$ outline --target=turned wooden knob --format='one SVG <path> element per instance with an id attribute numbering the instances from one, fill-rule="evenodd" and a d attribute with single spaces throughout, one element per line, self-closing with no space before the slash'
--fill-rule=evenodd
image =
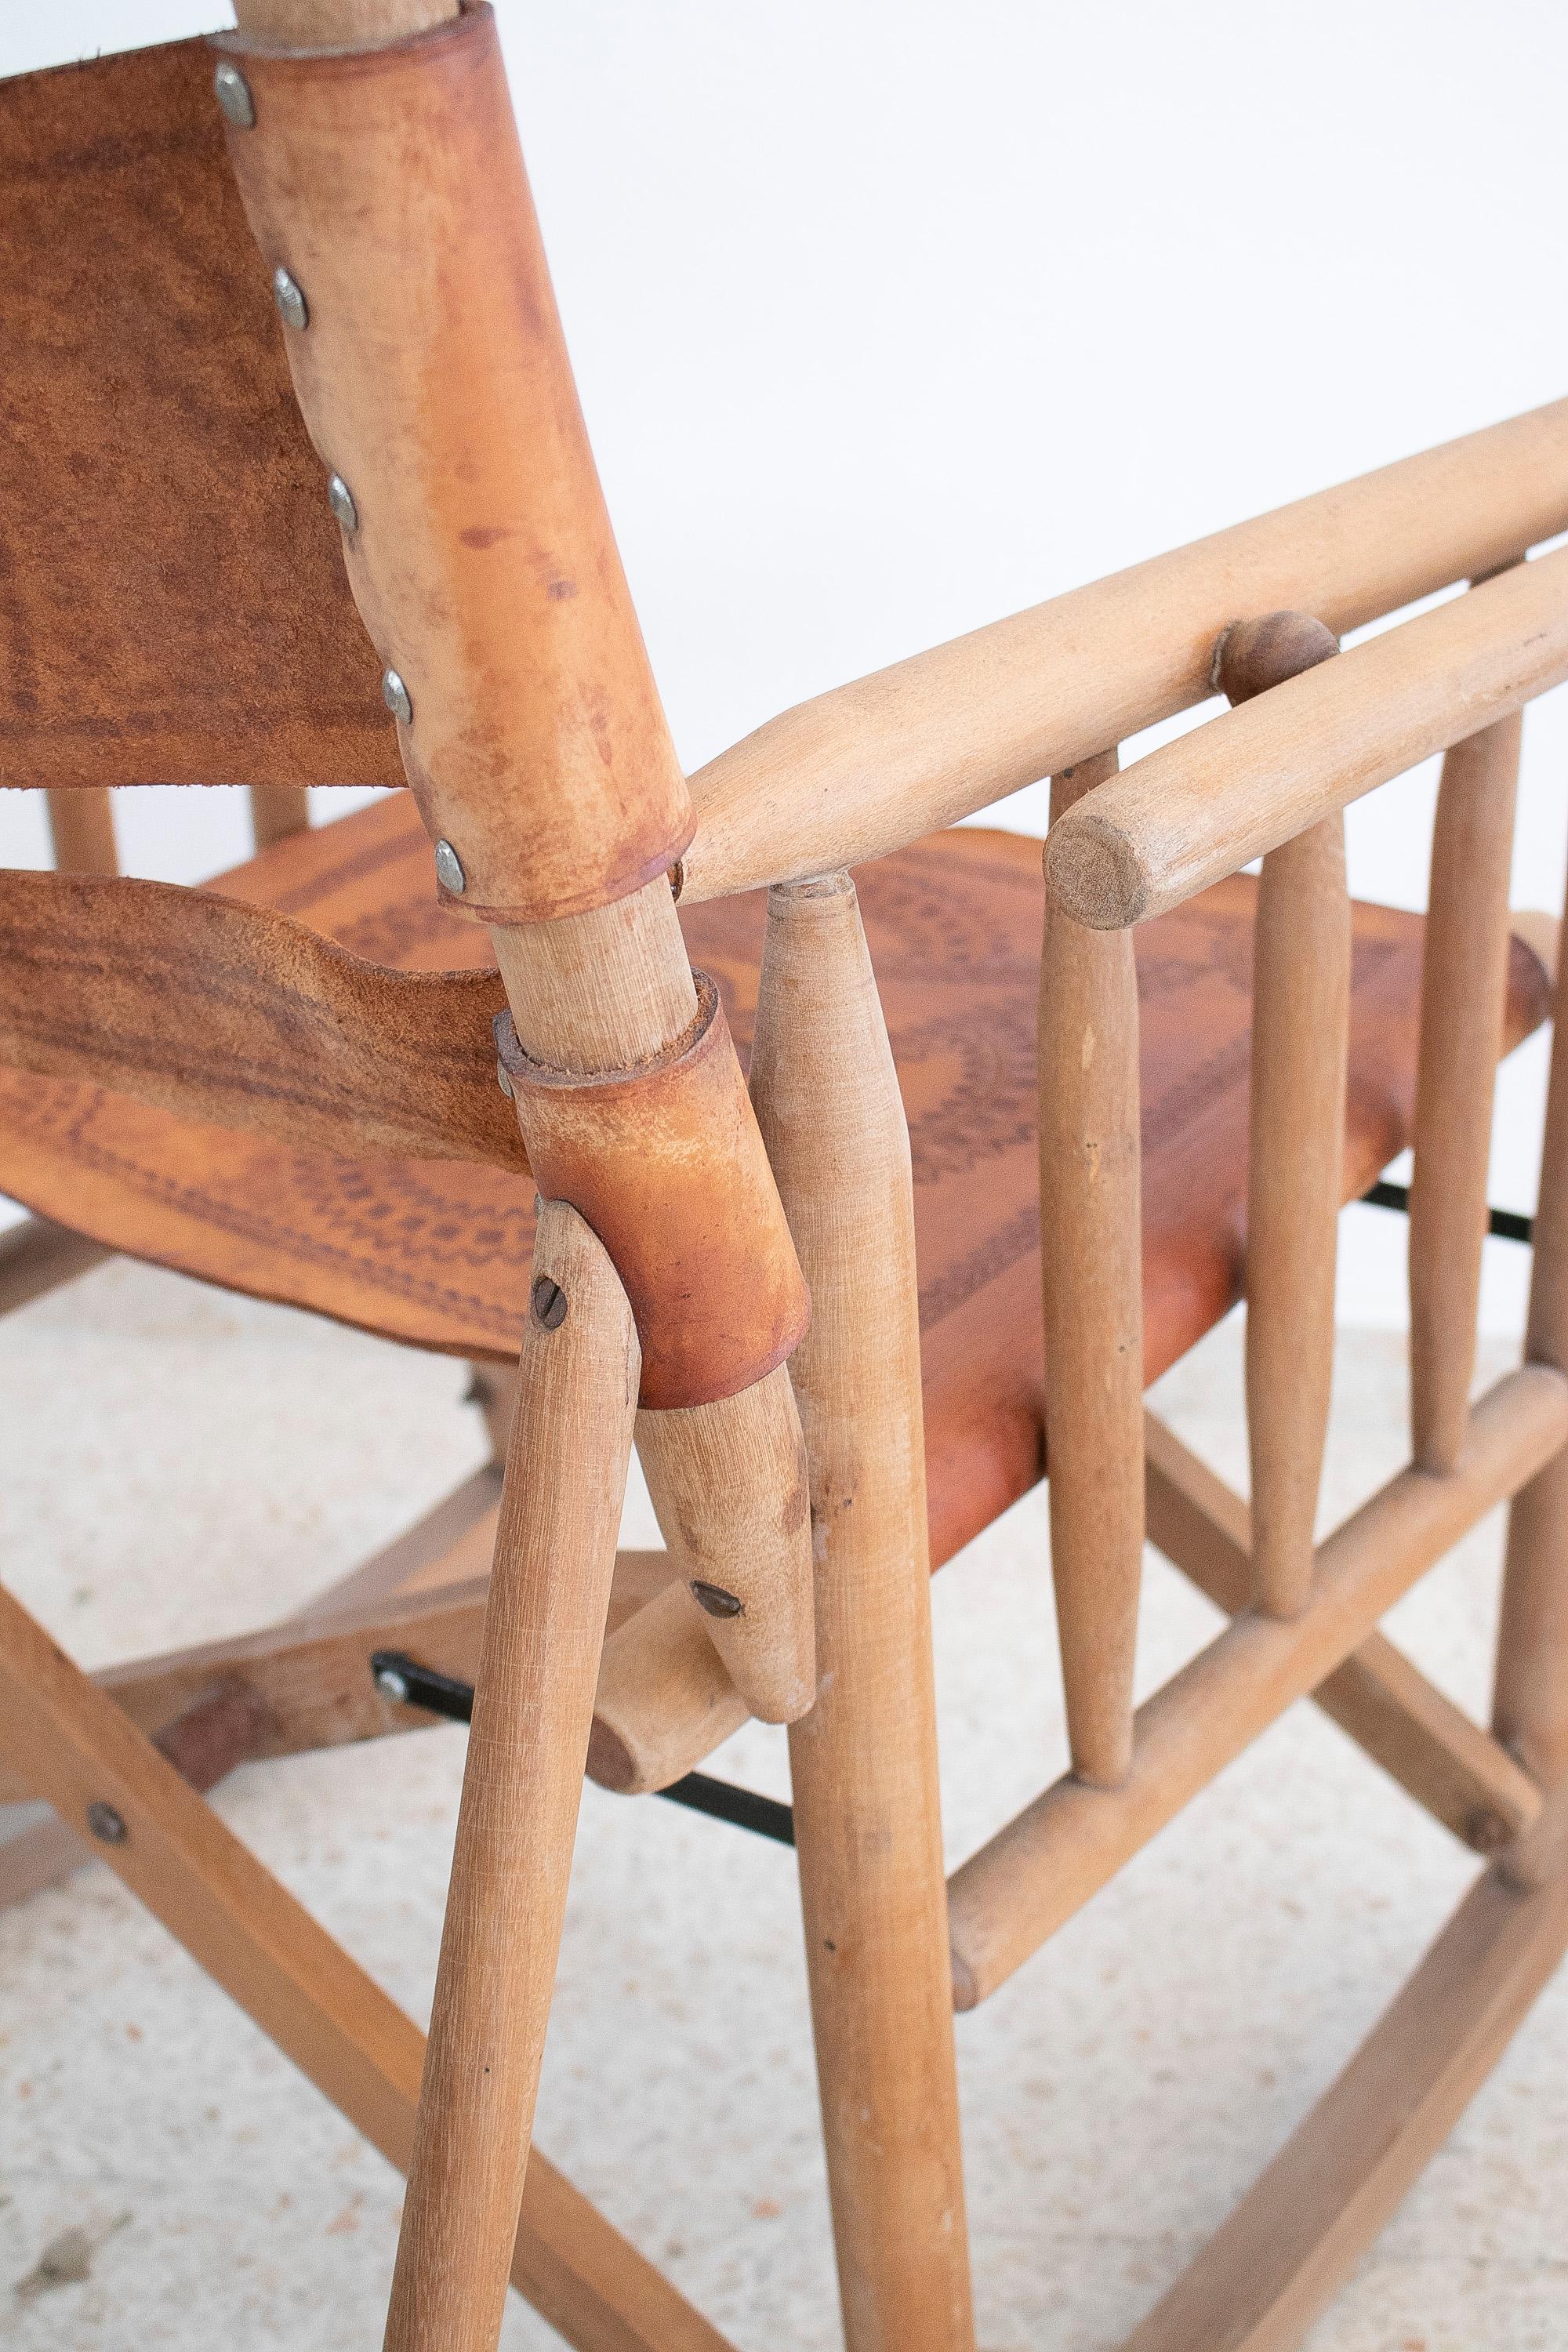
<path id="1" fill-rule="evenodd" d="M 1211 677 L 1214 685 L 1234 707 L 1321 663 L 1338 652 L 1338 641 L 1325 625 L 1307 614 L 1279 610 L 1253 620 L 1234 624 L 1218 638 Z"/>

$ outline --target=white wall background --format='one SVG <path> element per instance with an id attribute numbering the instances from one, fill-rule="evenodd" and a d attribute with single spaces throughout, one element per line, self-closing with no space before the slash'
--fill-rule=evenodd
<path id="1" fill-rule="evenodd" d="M 1131 561 L 1568 391 L 1568 309 L 1556 295 L 1568 12 L 1559 0 L 1321 0 L 1311 11 L 1212 0 L 1201 12 L 1159 0 L 795 0 L 788 9 L 737 8 L 731 0 L 500 0 L 514 92 L 592 432 L 665 698 L 689 766 L 797 698 Z M 0 16 L 0 74 L 227 23 L 221 0 L 58 0 Z M 240 795 L 145 793 L 121 801 L 122 841 L 134 870 L 192 879 L 245 853 Z M 1531 712 L 1515 890 L 1518 904 L 1559 905 L 1567 835 L 1568 700 L 1555 696 Z M 1422 902 L 1434 779 L 1424 772 L 1352 812 L 1352 885 L 1366 897 Z M 1343 1233 L 1341 1310 L 1352 1321 L 1403 1318 L 1403 1227 L 1357 1210 Z M 1540 1041 L 1509 1067 L 1500 1106 L 1493 1198 L 1530 1204 L 1542 1080 Z M 1484 1318 L 1494 1329 L 1519 1327 L 1523 1255 L 1491 1244 Z M 42 817 L 32 800 L 0 794 L 0 860 L 43 858 Z M 1037 791 L 1005 805 L 1002 822 L 1039 832 L 1044 803 Z"/>

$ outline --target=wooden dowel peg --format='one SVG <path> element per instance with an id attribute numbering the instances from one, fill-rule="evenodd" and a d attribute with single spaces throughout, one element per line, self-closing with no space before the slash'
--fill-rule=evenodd
<path id="1" fill-rule="evenodd" d="M 738 1394 L 705 1408 L 639 1412 L 636 1443 L 650 1495 L 674 1566 L 748 1710 L 763 1721 L 793 1722 L 811 1706 L 816 1688 L 810 1514 L 805 1456 L 786 1365 Z"/>
<path id="2" fill-rule="evenodd" d="M 587 1224 L 564 1203 L 545 1202 L 538 1220 L 533 1297 L 549 1286 L 551 1312 L 531 1311 L 521 1345 L 515 1438 L 509 1454 L 422 2090 L 385 2339 L 389 2352 L 492 2352 L 500 2324 L 553 1980 L 632 1435 L 640 1359 L 630 1309 L 609 1258 Z"/>
<path id="3" fill-rule="evenodd" d="M 1521 714 L 1515 712 L 1451 748 L 1444 761 L 1436 809 L 1422 971 L 1421 1018 L 1409 1217 L 1413 1457 L 1425 1470 L 1446 1474 L 1458 1457 L 1468 1420 L 1488 1209 L 1488 1178 L 1496 1072 L 1505 1019 L 1510 929 L 1509 896 L 1521 729 Z"/>
<path id="4" fill-rule="evenodd" d="M 1093 1787 L 1118 1787 L 1131 1767 L 1133 1677 L 1143 1536 L 1142 1244 L 1137 979 L 1131 934 L 1092 932 L 1066 913 L 1047 888 L 1039 991 L 1039 1148 L 1047 1471 L 1051 1546 L 1069 1743 L 1075 1774 Z M 1111 751 L 1052 781 L 1052 821 L 1117 772 Z"/>

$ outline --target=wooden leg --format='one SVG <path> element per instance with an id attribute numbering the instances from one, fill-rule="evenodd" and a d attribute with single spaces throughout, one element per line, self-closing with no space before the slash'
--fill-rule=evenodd
<path id="1" fill-rule="evenodd" d="M 912 1204 L 907 1130 L 853 887 L 844 877 L 772 892 L 752 1073 L 758 1114 L 813 1300 L 813 1324 L 793 1361 L 810 1462 L 815 1532 L 818 1684 L 816 1706 L 789 1734 L 805 1936 L 847 2345 L 851 2352 L 969 2352 L 973 2341 L 937 1779 Z"/>
<path id="2" fill-rule="evenodd" d="M 565 1203 L 546 1202 L 538 1219 L 533 1296 L 553 1299 L 548 1325 L 536 1304 L 523 1335 L 517 1417 L 503 1496 L 425 2072 L 385 2340 L 389 2352 L 493 2352 L 501 2320 L 553 1981 L 635 1415 L 640 1357 L 629 1306 L 609 1257 L 589 1226 Z"/>
<path id="3" fill-rule="evenodd" d="M 120 871 L 110 795 L 106 788 L 70 787 L 47 790 L 46 796 L 55 865 L 58 870 L 112 876 Z"/>
<path id="4" fill-rule="evenodd" d="M 1568 1948 L 1568 1881 L 1529 1893 L 1516 1892 L 1495 1868 L 1483 1876 L 1357 2054 L 1183 2278 L 1127 2341 L 1123 2352 L 1291 2352 L 1446 2139 Z"/>
<path id="5" fill-rule="evenodd" d="M 62 1821 L 86 1826 L 89 1807 L 109 1806 L 124 1833 L 92 1849 L 351 2122 L 397 2168 L 407 2168 L 426 2046 L 416 2027 L 228 1830 L 110 1699 L 65 1657 L 16 1601 L 0 1588 L 0 1748 L 16 1766 L 26 1763 L 35 1793 L 53 1803 Z M 512 2282 L 579 2352 L 730 2352 L 726 2343 L 541 2155 L 531 2163 L 510 2265 Z"/>

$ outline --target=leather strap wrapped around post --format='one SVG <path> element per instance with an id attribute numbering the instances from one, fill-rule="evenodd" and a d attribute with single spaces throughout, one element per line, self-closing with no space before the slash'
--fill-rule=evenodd
<path id="1" fill-rule="evenodd" d="M 693 818 L 604 507 L 566 357 L 518 142 L 491 9 L 483 5 L 419 36 L 378 48 L 288 54 L 248 48 L 237 34 L 214 39 L 241 87 L 226 104 L 230 153 L 248 218 L 273 280 L 299 404 L 331 482 L 353 594 L 385 670 L 405 769 L 429 830 L 457 853 L 439 878 L 449 905 L 496 925 L 579 914 L 626 896 L 668 869 L 690 840 Z"/>
<path id="2" fill-rule="evenodd" d="M 696 1027 L 664 1056 L 635 1071 L 591 1079 L 535 1064 L 521 1048 L 510 1014 L 497 1016 L 496 1038 L 536 1182 L 544 1197 L 568 1202 L 591 1225 L 609 1253 L 631 1303 L 642 1349 L 641 1406 L 669 1409 L 710 1403 L 748 1389 L 787 1358 L 807 1327 L 810 1302 L 713 981 L 698 971 Z"/>

